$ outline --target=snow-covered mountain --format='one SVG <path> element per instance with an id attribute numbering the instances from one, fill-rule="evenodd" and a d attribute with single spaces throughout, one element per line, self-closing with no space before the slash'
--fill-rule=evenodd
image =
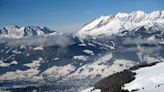
<path id="1" fill-rule="evenodd" d="M 42 27 L 36 26 L 38 27 L 32 26 L 19 27 L 17 26 L 7 26 L 9 27 L 0 28 L 0 37 L 16 38 L 20 38 L 34 36 L 39 36 L 55 32 L 56 31 L 51 30 L 46 27 Z"/>
<path id="2" fill-rule="evenodd" d="M 119 13 L 115 15 L 107 16 L 102 16 L 85 25 L 77 34 L 80 38 L 93 37 L 105 36 L 109 36 L 120 33 L 124 31 L 131 31 L 137 28 L 144 27 L 147 29 L 152 28 L 158 30 L 164 29 L 164 11 L 155 11 L 148 14 L 143 12 L 144 11 L 134 11 L 134 12 L 127 14 L 129 13 Z"/>
<path id="3" fill-rule="evenodd" d="M 147 14 L 141 11 L 137 11 L 130 14 L 120 13 L 114 16 L 101 17 L 97 19 L 85 26 L 80 31 L 75 34 L 66 34 L 52 31 L 45 27 L 35 27 L 31 26 L 23 27 L 12 26 L 3 28 L 0 29 L 0 84 L 4 85 L 4 87 L 6 83 L 13 85 L 17 84 L 19 82 L 31 82 L 25 84 L 30 84 L 34 82 L 51 83 L 56 83 L 55 85 L 62 83 L 62 85 L 70 85 L 80 91 L 83 87 L 85 88 L 89 85 L 91 85 L 100 79 L 121 71 L 128 69 L 133 66 L 140 64 L 145 64 L 155 62 L 159 62 L 164 61 L 164 22 L 164 15 L 163 11 L 157 11 Z M 70 90 L 68 92 L 73 91 L 69 88 L 65 87 L 60 87 L 57 89 L 52 89 L 56 91 L 61 90 Z"/>

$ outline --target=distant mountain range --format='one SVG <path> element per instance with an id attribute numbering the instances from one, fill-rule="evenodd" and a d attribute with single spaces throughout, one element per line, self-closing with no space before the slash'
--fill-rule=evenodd
<path id="1" fill-rule="evenodd" d="M 28 37 L 33 36 L 39 36 L 52 33 L 56 31 L 52 30 L 51 30 L 46 27 L 40 27 L 36 26 L 38 27 L 32 26 L 19 27 L 17 26 L 10 26 L 2 28 L 0 30 L 0 36 L 3 37 L 18 38 Z"/>
<path id="2" fill-rule="evenodd" d="M 94 20 L 83 27 L 81 30 L 74 34 L 66 34 L 58 32 L 51 30 L 46 27 L 41 27 L 27 26 L 25 27 L 11 26 L 0 28 L 0 81 L 1 81 L 0 85 L 5 86 L 7 81 L 13 81 L 9 86 L 14 85 L 22 81 L 35 82 L 54 81 L 56 83 L 65 81 L 76 80 L 89 79 L 93 79 L 98 78 L 95 82 L 98 80 L 113 74 L 124 70 L 139 64 L 145 64 L 155 62 L 159 62 L 164 61 L 164 11 L 157 11 L 147 14 L 141 11 L 137 11 L 129 14 L 125 13 L 119 13 L 115 15 L 111 16 L 103 16 Z M 80 84 L 85 87 L 91 84 L 90 82 L 84 84 Z M 73 82 L 71 85 L 75 85 Z"/>

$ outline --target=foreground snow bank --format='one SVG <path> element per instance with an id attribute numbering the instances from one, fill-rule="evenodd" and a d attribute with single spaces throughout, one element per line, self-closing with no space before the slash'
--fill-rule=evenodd
<path id="1" fill-rule="evenodd" d="M 164 92 L 164 86 L 157 88 L 153 88 L 141 90 L 137 91 L 138 92 Z"/>
<path id="2" fill-rule="evenodd" d="M 135 80 L 134 80 L 131 82 L 124 85 L 123 89 L 126 90 L 132 91 L 134 90 L 138 90 L 138 92 L 163 92 L 164 88 L 164 63 L 159 63 L 155 65 L 154 66 L 142 68 L 135 71 L 134 72 L 136 73 Z"/>
<path id="3" fill-rule="evenodd" d="M 91 88 L 88 88 L 82 91 L 83 92 L 101 92 L 101 90 L 99 89 L 94 89 L 94 87 L 89 87 Z"/>

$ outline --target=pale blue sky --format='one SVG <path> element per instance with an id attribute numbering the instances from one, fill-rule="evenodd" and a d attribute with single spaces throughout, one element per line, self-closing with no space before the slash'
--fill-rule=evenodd
<path id="1" fill-rule="evenodd" d="M 46 26 L 56 30 L 60 32 L 75 32 L 79 30 L 83 25 L 89 22 L 95 18 L 100 16 L 103 15 L 110 15 L 115 14 L 119 12 L 130 12 L 138 10 L 141 10 L 149 13 L 150 12 L 158 10 L 164 10 L 164 1 L 162 0 L 0 0 L 0 27 L 3 27 L 9 25 L 13 25 L 24 26 L 28 25 L 41 26 Z"/>

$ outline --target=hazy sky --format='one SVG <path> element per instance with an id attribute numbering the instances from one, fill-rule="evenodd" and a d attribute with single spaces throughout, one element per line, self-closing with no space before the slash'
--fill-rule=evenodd
<path id="1" fill-rule="evenodd" d="M 115 14 L 119 12 L 130 12 L 138 10 L 141 10 L 149 13 L 149 12 L 157 10 L 164 10 L 164 0 L 0 0 L 0 27 L 3 27 L 9 25 L 13 25 L 24 26 L 28 25 L 41 26 L 46 26 L 56 30 L 60 32 L 75 32 L 79 30 L 83 25 L 89 22 L 95 18 L 100 16 L 103 15 L 110 15 Z"/>

